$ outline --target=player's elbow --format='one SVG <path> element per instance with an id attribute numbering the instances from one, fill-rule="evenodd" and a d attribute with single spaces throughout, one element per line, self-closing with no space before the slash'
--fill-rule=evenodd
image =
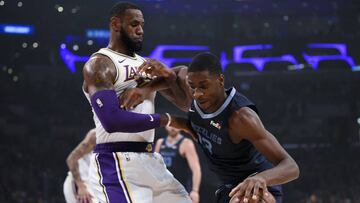
<path id="1" fill-rule="evenodd" d="M 291 170 L 291 179 L 294 180 L 298 178 L 299 178 L 300 174 L 300 170 L 298 164 L 292 159 L 290 159 L 289 170 L 290 172 Z"/>
<path id="2" fill-rule="evenodd" d="M 66 163 L 69 169 L 71 169 L 73 165 L 74 162 L 72 157 L 73 156 L 69 155 L 66 160 Z"/>
<path id="3" fill-rule="evenodd" d="M 300 174 L 300 170 L 298 165 L 297 165 L 295 161 L 294 162 L 294 179 L 295 179 L 299 178 Z"/>
<path id="4" fill-rule="evenodd" d="M 67 157 L 66 162 L 66 163 L 69 168 L 70 162 L 70 161 L 69 157 Z"/>

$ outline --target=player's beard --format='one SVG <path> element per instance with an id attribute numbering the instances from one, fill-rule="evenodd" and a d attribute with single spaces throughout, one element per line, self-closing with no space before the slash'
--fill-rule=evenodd
<path id="1" fill-rule="evenodd" d="M 136 52 L 137 52 L 141 51 L 142 47 L 142 41 L 138 42 L 133 41 L 124 30 L 125 29 L 121 29 L 120 32 L 120 39 L 127 48 L 131 53 Z"/>

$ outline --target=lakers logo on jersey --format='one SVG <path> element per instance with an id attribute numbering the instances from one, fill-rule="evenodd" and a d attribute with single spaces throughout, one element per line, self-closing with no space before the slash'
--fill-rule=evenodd
<path id="1" fill-rule="evenodd" d="M 133 67 L 129 65 L 125 65 L 124 67 L 126 71 L 126 76 L 125 81 L 131 80 L 134 79 L 135 76 L 137 72 L 138 68 L 139 67 Z"/>

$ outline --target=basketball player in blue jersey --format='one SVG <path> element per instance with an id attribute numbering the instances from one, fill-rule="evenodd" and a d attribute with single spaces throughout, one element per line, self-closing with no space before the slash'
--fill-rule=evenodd
<path id="1" fill-rule="evenodd" d="M 101 49 L 92 55 L 83 68 L 83 75 L 84 79 L 83 90 L 92 108 L 94 121 L 96 126 L 96 145 L 90 161 L 89 178 L 90 187 L 97 202 L 106 203 L 160 203 L 167 202 L 188 203 L 192 202 L 185 189 L 166 168 L 162 158 L 158 153 L 153 153 L 154 128 L 169 125 L 171 120 L 169 114 L 154 114 L 154 101 L 155 93 L 142 94 L 143 102 L 128 111 L 119 107 L 118 96 L 122 100 L 128 97 L 122 93 L 124 89 L 137 87 L 139 84 L 135 77 L 138 69 L 146 60 L 135 53 L 142 48 L 144 19 L 141 10 L 136 5 L 129 3 L 117 3 L 112 9 L 110 15 L 110 38 L 108 47 Z M 157 81 L 166 80 L 173 80 L 176 76 L 170 71 L 164 71 L 168 73 L 143 85 L 144 89 L 156 90 Z M 163 65 L 155 60 L 149 60 L 147 64 L 151 64 L 151 68 L 158 68 Z"/>
<path id="2" fill-rule="evenodd" d="M 161 154 L 168 169 L 174 176 L 186 189 L 189 193 L 193 203 L 199 203 L 200 196 L 199 195 L 199 191 L 201 180 L 201 169 L 198 156 L 194 145 L 193 141 L 181 134 L 180 130 L 169 126 L 170 127 L 165 127 L 167 134 L 166 138 L 161 138 L 156 141 L 155 151 Z"/>
<path id="3" fill-rule="evenodd" d="M 91 129 L 86 135 L 84 139 L 80 143 L 68 156 L 66 162 L 68 166 L 69 170 L 68 176 L 66 178 L 64 184 L 64 194 L 66 203 L 88 203 L 92 202 L 93 197 L 92 197 L 88 182 L 88 176 L 90 159 L 91 153 L 95 147 L 96 141 L 96 134 L 95 129 Z"/>
<path id="4" fill-rule="evenodd" d="M 172 118 L 171 126 L 182 129 L 189 132 L 193 132 L 196 139 L 206 155 L 210 169 L 216 173 L 223 184 L 216 192 L 217 202 L 257 202 L 266 201 L 271 202 L 266 194 L 268 190 L 278 203 L 282 203 L 282 190 L 280 185 L 296 179 L 299 175 L 299 169 L 296 163 L 292 158 L 283 148 L 276 139 L 264 126 L 260 120 L 256 106 L 248 99 L 233 87 L 229 89 L 224 88 L 224 77 L 219 59 L 215 55 L 208 53 L 201 53 L 194 57 L 188 69 L 183 68 L 178 72 L 176 82 L 168 83 L 169 87 L 166 97 L 183 103 L 175 103 L 179 108 L 188 110 L 188 119 Z M 158 67 L 150 68 L 144 65 L 138 73 L 159 77 L 167 71 Z M 138 103 L 126 103 L 126 105 L 133 106 Z"/>

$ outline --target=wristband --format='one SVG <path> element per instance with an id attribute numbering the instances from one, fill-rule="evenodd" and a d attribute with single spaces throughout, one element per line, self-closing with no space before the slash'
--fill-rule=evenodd
<path id="1" fill-rule="evenodd" d="M 167 121 L 166 127 L 170 127 L 171 119 L 171 117 L 169 113 L 165 113 L 165 114 L 168 118 L 168 123 Z"/>

